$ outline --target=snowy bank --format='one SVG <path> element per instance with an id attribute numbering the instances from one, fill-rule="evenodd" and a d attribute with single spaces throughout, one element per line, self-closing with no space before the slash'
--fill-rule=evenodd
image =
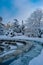
<path id="1" fill-rule="evenodd" d="M 18 59 L 13 61 L 10 65 L 28 65 L 30 61 L 34 58 L 39 55 L 42 49 L 42 46 L 41 45 L 37 45 L 34 47 L 28 52 L 19 57 Z"/>
<path id="2" fill-rule="evenodd" d="M 7 36 L 3 35 L 5 36 L 0 35 L 0 40 L 7 41 L 32 41 L 41 42 L 43 45 L 43 38 L 32 37 L 22 36 L 17 36 L 11 37 Z"/>
<path id="3" fill-rule="evenodd" d="M 22 45 L 22 48 L 20 44 L 18 46 L 20 45 L 20 47 L 17 47 L 17 49 L 15 49 L 15 47 L 10 45 L 10 47 L 14 47 L 14 48 L 11 48 L 9 51 L 7 51 L 1 55 L 0 55 L 0 63 L 4 62 L 6 60 L 6 61 L 9 60 L 10 58 L 12 58 L 12 57 L 16 57 L 23 54 L 22 53 L 24 53 L 28 51 L 32 48 L 33 45 L 32 43 L 28 42 L 28 44 L 25 45 Z M 27 43 L 27 42 L 26 42 Z M 18 43 L 17 44 L 18 44 Z M 12 50 L 13 49 L 13 50 Z"/>
<path id="4" fill-rule="evenodd" d="M 43 49 L 41 53 L 38 57 L 36 57 L 32 60 L 30 61 L 29 65 L 43 65 Z"/>

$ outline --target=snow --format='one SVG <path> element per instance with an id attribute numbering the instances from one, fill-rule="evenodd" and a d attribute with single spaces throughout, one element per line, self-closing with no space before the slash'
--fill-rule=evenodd
<path id="1" fill-rule="evenodd" d="M 43 43 L 43 38 L 31 37 L 23 36 L 25 35 L 20 36 L 16 36 L 12 37 L 7 36 L 3 35 L 5 36 L 0 35 L 0 40 L 14 40 L 12 41 L 16 40 L 15 41 L 19 40 L 20 42 L 20 40 L 24 41 L 28 40 L 26 41 L 34 41 Z"/>
<path id="2" fill-rule="evenodd" d="M 25 44 L 17 42 L 17 44 L 16 42 L 17 46 L 23 46 Z"/>
<path id="3" fill-rule="evenodd" d="M 8 46 L 11 48 L 9 49 L 17 49 L 17 46 L 12 45 Z"/>
<path id="4" fill-rule="evenodd" d="M 9 51 L 7 53 L 7 50 L 4 54 L 0 55 L 0 57 L 2 57 L 9 54 L 13 53 L 17 50 L 11 50 Z"/>
<path id="5" fill-rule="evenodd" d="M 43 39 L 43 34 L 41 36 Z"/>
<path id="6" fill-rule="evenodd" d="M 39 55 L 42 49 L 42 46 L 38 45 L 36 45 L 36 47 L 31 49 L 29 52 L 22 54 L 22 56 L 21 56 L 16 60 L 15 60 L 9 65 L 28 65 L 30 61 L 34 58 Z M 33 65 L 35 65 L 34 63 Z"/>
<path id="7" fill-rule="evenodd" d="M 43 65 L 43 49 L 41 53 L 38 57 L 37 57 L 30 61 L 29 65 Z"/>
<path id="8" fill-rule="evenodd" d="M 30 52 L 27 53 L 22 55 L 24 55 L 17 60 L 11 63 L 10 65 L 14 65 L 15 64 L 15 65 L 28 65 L 29 61 L 30 61 L 30 64 L 29 65 L 35 65 L 36 64 L 36 65 L 43 65 L 43 61 L 42 61 L 43 60 L 43 50 L 42 50 L 42 46 L 38 44 L 37 46 L 35 47 L 35 49 L 34 48 L 30 50 Z M 22 41 L 36 41 L 36 44 L 37 42 L 40 42 L 40 44 L 42 43 L 43 44 L 43 38 L 37 38 L 37 37 L 35 37 L 33 38 L 33 37 L 28 37 L 23 35 L 22 36 L 14 36 L 14 37 L 9 37 L 9 36 L 0 36 L 0 40 L 16 40 L 16 41 L 19 40 L 19 41 L 22 40 Z M 11 50 L 11 51 L 9 51 L 7 53 L 6 52 L 4 54 L 0 55 L 0 57 L 3 57 L 4 55 L 10 54 L 16 51 L 16 50 Z M 14 46 L 11 46 L 11 49 L 15 49 Z M 20 43 L 17 43 L 18 46 L 20 45 L 21 46 L 21 44 Z M 35 58 L 35 56 L 38 56 L 38 57 Z M 33 60 L 31 60 L 32 58 Z M 42 50 L 42 53 L 41 50 Z M 41 52 L 41 55 L 40 52 Z M 34 60 L 33 57 L 34 57 Z M 39 54 L 40 54 L 40 55 Z M 39 56 L 38 55 L 39 55 Z M 41 60 L 42 59 L 42 60 Z M 30 60 L 31 60 L 31 61 Z M 37 64 L 36 64 L 37 63 Z"/>

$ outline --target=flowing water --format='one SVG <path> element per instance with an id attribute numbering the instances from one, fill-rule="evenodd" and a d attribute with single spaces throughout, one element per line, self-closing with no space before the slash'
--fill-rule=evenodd
<path id="1" fill-rule="evenodd" d="M 43 46 L 41 45 L 39 44 L 41 43 L 34 42 L 36 43 L 31 42 L 35 45 L 31 48 L 31 50 L 23 54 L 22 53 L 22 57 L 21 55 L 17 60 L 15 60 L 9 65 L 29 65 L 29 62 L 40 54 Z"/>
<path id="2" fill-rule="evenodd" d="M 0 64 L 1 65 L 30 65 L 31 64 L 33 59 L 38 56 L 39 56 L 43 47 L 40 43 L 36 42 L 32 42 L 31 40 L 32 45 L 33 44 L 32 48 L 28 51 L 21 54 L 17 57 L 15 58 L 16 57 L 11 57 L 13 58 L 5 62 Z M 28 43 L 29 43 L 29 42 L 28 41 Z M 33 60 L 33 62 L 34 62 L 34 61 Z"/>

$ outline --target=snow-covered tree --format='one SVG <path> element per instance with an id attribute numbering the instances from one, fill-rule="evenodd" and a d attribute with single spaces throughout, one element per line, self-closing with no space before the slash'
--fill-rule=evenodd
<path id="1" fill-rule="evenodd" d="M 25 30 L 24 32 L 25 27 L 23 19 L 22 21 L 21 28 L 21 33 L 24 34 Z"/>
<path id="2" fill-rule="evenodd" d="M 43 14 L 42 10 L 38 9 L 39 10 L 34 11 L 31 15 L 27 20 L 26 23 L 27 21 L 27 28 L 31 29 L 32 30 L 31 33 L 32 31 L 34 35 L 41 37 L 41 35 L 39 31 L 40 29 L 40 25 Z"/>
<path id="3" fill-rule="evenodd" d="M 16 19 L 14 19 L 14 25 L 15 27 L 19 27 L 19 21 Z"/>
<path id="4" fill-rule="evenodd" d="M 5 31 L 4 33 L 5 29 L 5 25 L 2 23 L 2 19 L 4 18 L 0 17 L 0 35 L 4 35 Z"/>
<path id="5" fill-rule="evenodd" d="M 1 16 L 0 19 L 0 24 L 2 22 L 3 18 Z"/>
<path id="6" fill-rule="evenodd" d="M 13 36 L 15 36 L 15 34 L 20 32 L 20 28 L 19 21 L 16 19 L 13 20 L 15 21 L 11 23 L 10 28 L 8 24 L 9 30 L 8 31 L 8 35 Z"/>
<path id="7" fill-rule="evenodd" d="M 20 32 L 19 25 L 20 27 L 19 22 L 17 19 L 14 19 L 14 22 L 12 24 L 14 25 L 11 26 L 14 32 Z"/>

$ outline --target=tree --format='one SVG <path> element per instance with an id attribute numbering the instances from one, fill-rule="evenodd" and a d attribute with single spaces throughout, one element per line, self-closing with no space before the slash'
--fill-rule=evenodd
<path id="1" fill-rule="evenodd" d="M 11 26 L 10 29 L 13 31 L 18 33 L 19 31 L 20 33 L 20 30 L 19 27 L 20 29 L 19 25 L 20 27 L 19 22 L 17 19 L 14 19 L 14 21 Z"/>
<path id="2" fill-rule="evenodd" d="M 0 24 L 2 20 L 3 20 L 1 16 L 0 19 Z"/>
<path id="3" fill-rule="evenodd" d="M 5 33 L 5 26 L 2 22 L 3 18 L 1 16 L 0 18 L 0 35 L 4 35 Z"/>
<path id="4" fill-rule="evenodd" d="M 16 19 L 14 19 L 14 25 L 15 27 L 19 27 L 19 21 Z"/>
<path id="5" fill-rule="evenodd" d="M 39 30 L 40 30 L 40 25 L 43 14 L 42 10 L 38 9 L 39 10 L 34 11 L 31 15 L 27 20 L 26 23 L 27 21 L 27 27 L 30 28 L 35 35 L 38 36 L 39 33 L 40 37 L 41 37 Z"/>
<path id="6" fill-rule="evenodd" d="M 24 21 L 22 19 L 21 31 L 24 36 L 24 27 L 25 29 Z"/>

